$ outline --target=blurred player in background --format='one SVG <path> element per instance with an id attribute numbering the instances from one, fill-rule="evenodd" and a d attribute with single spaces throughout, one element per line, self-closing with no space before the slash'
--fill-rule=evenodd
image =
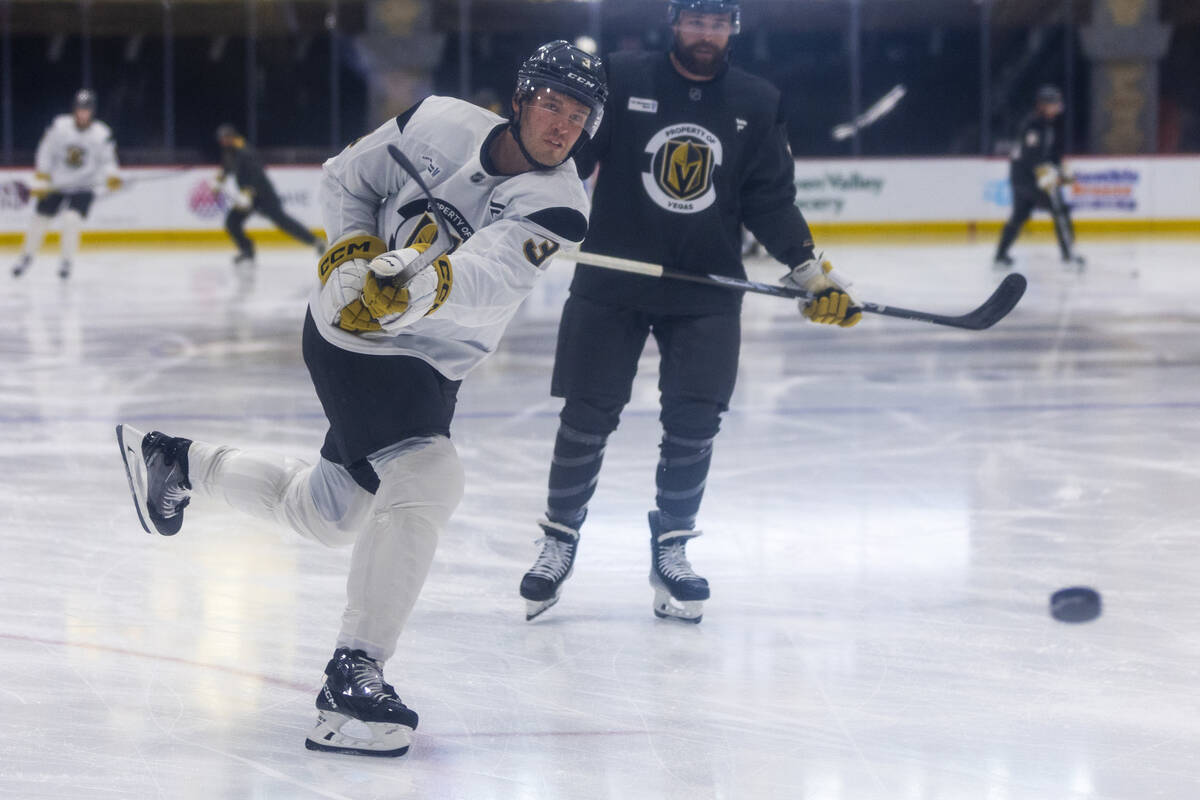
<path id="1" fill-rule="evenodd" d="M 1062 162 L 1065 144 L 1062 121 L 1063 103 L 1061 91 L 1056 86 L 1046 85 L 1037 90 L 1035 110 L 1022 125 L 1019 142 L 1014 151 L 1010 166 L 1010 178 L 1013 206 L 1011 215 L 1003 229 L 994 260 L 996 269 L 1007 269 L 1014 265 L 1008 251 L 1035 208 L 1048 210 L 1051 214 L 1063 262 L 1080 267 L 1085 263 L 1083 257 L 1074 252 L 1075 233 L 1069 207 L 1062 195 L 1062 186 L 1072 181 L 1072 177 L 1064 168 Z"/>
<path id="2" fill-rule="evenodd" d="M 69 277 L 79 246 L 82 225 L 88 214 L 97 190 L 102 186 L 112 191 L 121 187 L 113 136 L 109 126 L 95 118 L 95 95 L 90 90 L 81 89 L 75 95 L 72 113 L 57 116 L 40 140 L 35 157 L 35 174 L 30 193 L 36 200 L 35 210 L 24 239 L 22 253 L 12 270 L 13 277 L 19 277 L 30 267 L 52 221 L 61 213 L 61 257 L 59 276 L 64 279 Z"/>
<path id="3" fill-rule="evenodd" d="M 353 545 L 346 610 L 324 686 L 318 696 L 319 723 L 306 742 L 307 748 L 394 757 L 406 751 L 418 718 L 383 680 L 383 664 L 391 657 L 431 565 L 437 540 L 462 495 L 464 477 L 449 431 L 461 380 L 496 349 L 504 329 L 563 243 L 578 244 L 586 234 L 588 200 L 570 157 L 598 128 L 606 95 L 602 62 L 561 40 L 541 46 L 519 69 L 511 121 L 457 98 L 429 97 L 325 162 L 320 197 L 326 229 L 335 240 L 320 265 L 303 330 L 303 354 L 330 426 L 317 465 L 118 426 L 117 433 L 141 525 L 167 535 L 177 533 L 193 490 L 257 517 L 286 524 L 305 537 L 329 546 Z M 393 145 L 420 168 L 437 200 L 437 209 L 386 149 Z M 352 719 L 367 725 L 366 737 L 341 727 Z M 452 235 L 440 229 L 434 214 L 444 215 Z"/>
<path id="4" fill-rule="evenodd" d="M 213 192 L 221 195 L 226 179 L 233 176 L 237 187 L 232 206 L 226 214 L 225 227 L 238 249 L 234 259 L 234 266 L 240 280 L 247 284 L 253 280 L 255 249 L 253 241 L 246 235 L 244 228 L 247 219 L 253 212 L 267 217 L 281 230 L 305 244 L 314 247 L 319 255 L 324 254 L 327 243 L 286 212 L 255 151 L 247 145 L 244 137 L 231 124 L 222 124 L 217 128 L 216 137 L 221 149 L 221 170 L 214 180 Z"/>
<path id="5" fill-rule="evenodd" d="M 795 204 L 794 169 L 776 87 L 728 63 L 731 38 L 740 31 L 739 0 L 670 0 L 667 17 L 673 33 L 670 53 L 615 53 L 609 61 L 611 99 L 597 138 L 576 159 L 584 176 L 599 165 L 585 250 L 663 265 L 674 270 L 744 277 L 740 224 L 744 224 L 772 256 L 791 268 L 784 283 L 819 294 L 819 300 L 802 305 L 804 315 L 816 322 L 852 326 L 862 317 L 845 290 L 829 273 L 829 264 L 816 257 L 810 230 Z M 519 585 L 530 620 L 554 604 L 573 566 L 586 508 L 596 488 L 607 438 L 617 428 L 648 335 L 654 335 L 659 348 L 662 437 L 656 477 L 656 508 L 648 513 L 655 615 L 698 623 L 710 588 L 688 563 L 685 546 L 700 533 L 695 527 L 716 435 L 734 389 L 740 345 L 741 293 L 692 283 L 656 279 L 590 267 L 582 257 L 561 317 L 551 394 L 565 399 L 554 448 L 540 554 Z"/>

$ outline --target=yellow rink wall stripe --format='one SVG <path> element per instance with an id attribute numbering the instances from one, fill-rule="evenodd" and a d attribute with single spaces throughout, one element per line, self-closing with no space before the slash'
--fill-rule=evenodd
<path id="1" fill-rule="evenodd" d="M 960 239 L 981 236 L 998 236 L 1004 222 L 990 220 L 976 222 L 956 221 L 813 222 L 811 227 L 816 239 L 888 239 L 905 238 Z M 181 247 L 198 246 L 234 246 L 224 230 L 135 230 L 131 231 L 83 231 L 83 242 L 87 245 L 114 246 Z M 1200 219 L 1117 219 L 1113 220 L 1077 220 L 1075 226 L 1081 236 L 1159 235 L 1200 236 Z M 303 245 L 280 231 L 271 229 L 246 231 L 255 242 L 262 245 Z M 1024 234 L 1051 235 L 1053 228 L 1049 219 L 1034 219 L 1025 225 Z M 23 241 L 23 232 L 0 232 L 0 246 L 18 247 Z M 53 232 L 47 235 L 45 246 L 57 246 L 58 234 Z M 320 229 L 313 229 L 314 234 L 321 234 Z"/>
<path id="2" fill-rule="evenodd" d="M 818 222 L 809 223 L 815 238 L 834 237 L 841 239 L 902 237 L 959 238 L 985 234 L 998 237 L 1005 222 L 988 220 L 975 222 L 954 221 Z M 1076 232 L 1081 235 L 1200 235 L 1200 219 L 1119 219 L 1115 220 L 1075 220 Z M 1027 223 L 1023 229 L 1024 234 L 1053 235 L 1053 223 L 1048 219 L 1035 219 Z"/>
<path id="3" fill-rule="evenodd" d="M 233 250 L 234 245 L 225 230 L 145 230 L 123 231 L 85 231 L 82 235 L 83 245 L 171 247 L 226 245 Z M 289 244 L 299 247 L 306 246 L 281 231 L 273 230 L 247 230 L 247 235 L 257 244 L 273 245 L 278 244 Z M 0 245 L 20 246 L 24 233 L 0 233 Z M 57 245 L 59 238 L 57 233 L 52 232 L 47 235 L 44 245 Z M 321 229 L 311 229 L 315 235 L 322 235 Z"/>

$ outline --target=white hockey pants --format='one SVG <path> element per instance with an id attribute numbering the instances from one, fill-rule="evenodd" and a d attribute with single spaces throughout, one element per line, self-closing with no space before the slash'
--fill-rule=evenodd
<path id="1" fill-rule="evenodd" d="M 439 535 L 463 496 L 464 474 L 453 444 L 443 436 L 412 438 L 374 454 L 369 459 L 379 478 L 379 487 L 374 496 L 357 484 L 345 468 L 321 458 L 315 467 L 298 460 L 194 442 L 189 449 L 189 477 L 196 493 L 221 499 L 237 510 L 290 527 L 302 536 L 332 547 L 353 545 L 345 611 L 336 646 L 360 649 L 381 662 L 390 658 L 430 569 Z"/>

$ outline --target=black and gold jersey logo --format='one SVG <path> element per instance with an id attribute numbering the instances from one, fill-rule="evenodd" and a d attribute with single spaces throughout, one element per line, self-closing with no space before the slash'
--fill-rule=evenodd
<path id="1" fill-rule="evenodd" d="M 422 199 L 406 203 L 396 210 L 396 214 L 402 219 L 389 238 L 389 249 L 395 249 L 407 247 L 417 244 L 433 245 L 437 241 L 437 249 L 442 249 L 440 227 L 426 201 Z M 452 252 L 475 232 L 473 227 L 457 209 L 446 201 L 438 199 L 437 203 L 444 222 L 452 232 L 452 244 L 445 252 Z"/>
<path id="2" fill-rule="evenodd" d="M 688 138 L 668 140 L 661 150 L 661 165 L 659 169 L 659 184 L 667 194 L 679 200 L 691 200 L 703 194 L 708 188 L 711 176 L 712 156 L 712 149 L 704 143 Z"/>
<path id="3" fill-rule="evenodd" d="M 649 156 L 648 169 L 642 173 L 643 187 L 652 201 L 664 209 L 678 213 L 696 213 L 709 207 L 715 202 L 716 194 L 713 177 L 723 160 L 723 150 L 721 140 L 702 126 L 685 123 L 668 126 L 651 137 L 644 150 Z"/>
<path id="4" fill-rule="evenodd" d="M 71 146 L 67 148 L 65 159 L 65 164 L 74 169 L 78 169 L 83 167 L 86 161 L 87 151 L 83 148 L 76 146 Z"/>
<path id="5" fill-rule="evenodd" d="M 411 233 L 404 243 L 404 247 L 410 247 L 416 244 L 432 245 L 438 237 L 439 229 L 431 214 L 427 212 L 417 221 Z M 456 238 L 454 248 L 462 242 Z"/>

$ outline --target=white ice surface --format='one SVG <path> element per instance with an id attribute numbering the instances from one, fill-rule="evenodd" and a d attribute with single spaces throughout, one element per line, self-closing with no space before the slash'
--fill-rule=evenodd
<path id="1" fill-rule="evenodd" d="M 0 277 L 0 798 L 382 798 L 547 799 L 1068 800 L 1200 797 L 1200 279 L 1195 240 L 1083 242 L 1092 267 L 1080 276 L 1063 271 L 1046 241 L 1023 240 L 1017 249 L 1031 288 L 1019 307 L 993 330 L 977 334 L 873 316 L 851 331 L 807 325 L 787 300 L 747 298 L 739 386 L 718 442 L 691 561 L 714 587 L 699 627 L 653 618 L 644 512 L 651 507 L 658 438 L 656 370 L 652 344 L 607 457 L 573 576 L 558 607 L 526 624 L 516 584 L 533 559 L 559 403 L 547 396 L 555 329 L 571 267 L 559 262 L 513 324 L 500 353 L 466 380 L 454 429 L 469 488 L 387 676 L 422 717 L 411 752 L 397 761 L 314 754 L 302 747 L 341 613 L 347 557 L 197 500 L 179 537 L 148 536 L 137 526 L 112 432 L 116 422 L 312 459 L 325 425 L 299 354 L 299 326 L 314 265 L 301 248 L 264 250 L 255 294 L 237 301 L 225 251 L 86 250 L 66 286 L 47 255 L 21 281 Z M 989 266 L 991 241 L 959 245 L 830 245 L 828 252 L 862 299 L 957 313 L 979 304 L 1000 278 Z M 1046 614 L 1050 591 L 1081 583 L 1102 591 L 1106 610 L 1093 624 L 1064 625 Z M 773 281 L 783 270 L 756 263 L 751 277 Z"/>

